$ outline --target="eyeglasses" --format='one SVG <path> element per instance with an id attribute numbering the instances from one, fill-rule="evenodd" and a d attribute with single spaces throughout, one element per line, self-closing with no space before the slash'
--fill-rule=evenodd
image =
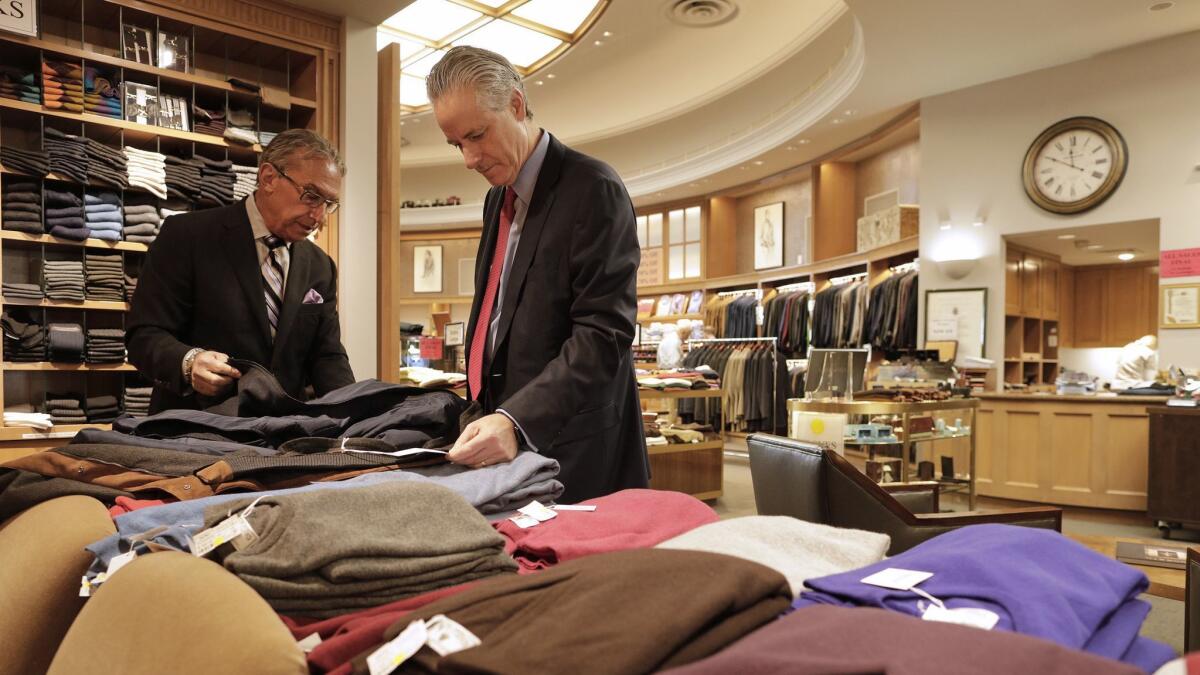
<path id="1" fill-rule="evenodd" d="M 299 201 L 305 206 L 311 209 L 324 205 L 326 214 L 331 214 L 336 212 L 340 206 L 340 202 L 327 199 L 310 189 L 303 187 L 299 183 L 289 176 L 278 165 L 270 164 L 279 174 L 290 182 L 300 192 L 299 197 Z"/>

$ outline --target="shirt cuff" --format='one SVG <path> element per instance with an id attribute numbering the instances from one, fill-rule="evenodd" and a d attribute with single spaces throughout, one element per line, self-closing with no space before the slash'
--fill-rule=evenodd
<path id="1" fill-rule="evenodd" d="M 540 454 L 540 450 L 530 442 L 529 437 L 525 432 L 518 421 L 509 413 L 502 409 L 497 409 L 496 412 L 502 414 L 512 422 L 518 433 L 519 444 L 532 450 Z"/>

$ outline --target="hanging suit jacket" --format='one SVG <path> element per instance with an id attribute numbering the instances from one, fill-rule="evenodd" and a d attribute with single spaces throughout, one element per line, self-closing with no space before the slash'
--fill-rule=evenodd
<path id="1" fill-rule="evenodd" d="M 640 260 L 632 203 L 620 179 L 609 166 L 570 149 L 551 136 L 511 266 L 504 296 L 496 301 L 501 313 L 490 360 L 483 365 L 483 391 L 470 393 L 489 413 L 501 408 L 519 422 L 531 446 L 560 463 L 564 503 L 573 503 L 628 488 L 647 487 L 649 471 L 631 350 L 636 312 L 636 270 Z M 504 189 L 492 188 L 484 200 L 484 230 L 477 256 L 475 287 L 484 290 L 499 228 Z M 468 326 L 475 331 L 483 293 L 476 293 Z"/>
<path id="2" fill-rule="evenodd" d="M 219 351 L 233 357 L 267 365 L 287 393 L 299 399 L 309 384 L 319 395 L 355 382 L 341 338 L 336 303 L 336 267 L 330 258 L 309 240 L 293 242 L 276 339 L 272 341 L 266 310 L 261 271 L 244 199 L 230 206 L 170 216 L 149 251 L 132 304 L 127 330 L 128 357 L 143 376 L 154 382 L 150 413 L 175 408 L 206 408 L 218 402 L 198 397 L 183 380 L 181 367 L 184 354 L 193 347 Z M 303 304 L 304 297 L 312 289 L 324 299 L 322 303 Z"/>

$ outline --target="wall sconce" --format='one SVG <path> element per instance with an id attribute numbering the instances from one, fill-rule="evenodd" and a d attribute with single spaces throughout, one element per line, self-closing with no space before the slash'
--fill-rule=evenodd
<path id="1" fill-rule="evenodd" d="M 963 279 L 973 270 L 977 263 L 977 259 L 957 259 L 955 260 L 942 260 L 936 261 L 939 269 L 944 275 L 952 279 L 957 280 Z"/>

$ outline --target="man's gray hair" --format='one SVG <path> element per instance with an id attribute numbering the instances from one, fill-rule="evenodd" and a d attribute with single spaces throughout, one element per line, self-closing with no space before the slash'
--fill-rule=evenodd
<path id="1" fill-rule="evenodd" d="M 290 129 L 278 134 L 267 146 L 260 157 L 260 164 L 271 164 L 286 171 L 290 161 L 312 159 L 326 159 L 337 167 L 340 176 L 344 176 L 346 172 L 345 164 L 337 149 L 325 137 L 306 129 Z"/>
<path id="2" fill-rule="evenodd" d="M 479 105 L 493 111 L 503 110 L 508 106 L 513 91 L 519 91 L 524 99 L 527 119 L 533 116 L 521 77 L 514 67 L 504 56 L 485 49 L 467 46 L 459 46 L 451 49 L 432 69 L 426 79 L 427 94 L 430 101 L 435 102 L 445 94 L 463 87 L 469 87 L 474 90 Z"/>

